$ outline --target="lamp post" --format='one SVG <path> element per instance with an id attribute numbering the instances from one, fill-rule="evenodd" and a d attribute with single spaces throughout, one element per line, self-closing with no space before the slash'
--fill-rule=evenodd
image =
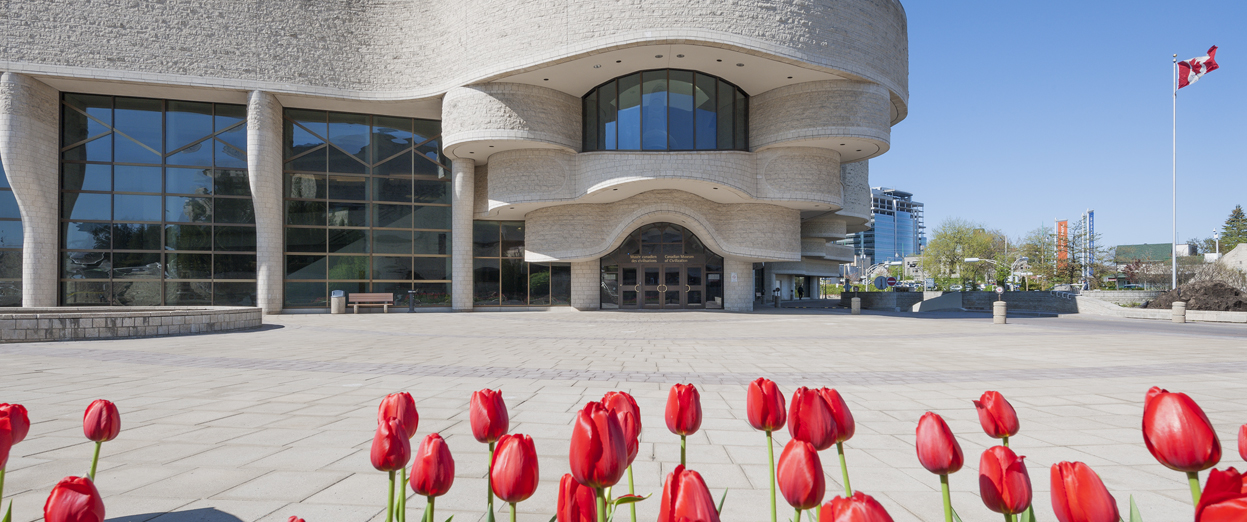
<path id="1" fill-rule="evenodd" d="M 1216 252 L 1218 259 L 1220 254 L 1219 247 L 1219 231 L 1214 229 L 1214 238 L 1216 242 Z"/>

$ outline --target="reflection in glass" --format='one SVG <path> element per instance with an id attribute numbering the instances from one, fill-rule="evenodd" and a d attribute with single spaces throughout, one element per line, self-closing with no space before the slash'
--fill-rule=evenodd
<path id="1" fill-rule="evenodd" d="M 112 190 L 112 165 L 67 163 L 63 164 L 62 189 L 69 190 L 108 191 Z"/>
<path id="2" fill-rule="evenodd" d="M 212 247 L 212 230 L 211 226 L 189 225 L 165 225 L 165 249 L 170 250 L 191 250 L 210 251 Z M 253 228 L 250 233 L 254 234 Z"/>
<path id="3" fill-rule="evenodd" d="M 474 298 L 474 304 L 478 306 L 499 305 L 500 264 L 498 259 L 475 259 L 473 272 Z"/>
<path id="4" fill-rule="evenodd" d="M 111 225 L 104 223 L 90 223 L 62 222 L 62 235 L 66 249 L 88 249 L 105 250 L 111 248 Z"/>
<path id="5" fill-rule="evenodd" d="M 161 206 L 161 196 L 150 195 L 113 194 L 113 201 L 114 208 L 113 219 L 119 221 L 161 221 L 162 215 Z"/>
<path id="6" fill-rule="evenodd" d="M 529 280 L 530 304 L 537 306 L 545 306 L 550 304 L 550 268 L 548 264 L 529 263 Z M 609 281 L 609 286 L 613 288 L 612 292 L 618 291 L 616 281 Z M 604 279 L 603 284 L 604 288 L 603 291 L 607 291 L 608 282 Z"/>
<path id="7" fill-rule="evenodd" d="M 641 124 L 642 116 L 641 103 L 642 99 L 641 91 L 640 73 L 623 77 L 618 80 L 619 97 L 618 112 L 618 150 L 641 150 Z"/>
<path id="8" fill-rule="evenodd" d="M 663 69 L 631 74 L 605 83 L 586 94 L 582 100 L 584 151 L 614 150 L 747 150 L 746 125 L 747 98 L 736 86 L 715 77 L 687 70 Z"/>
<path id="9" fill-rule="evenodd" d="M 528 294 L 528 284 L 526 267 L 524 261 L 517 259 L 503 259 L 500 263 L 500 280 L 501 290 L 500 301 L 502 305 L 522 305 L 527 304 Z"/>
<path id="10" fill-rule="evenodd" d="M 201 253 L 171 253 L 166 255 L 166 277 L 172 279 L 210 279 L 212 275 L 212 265 L 211 254 Z M 206 292 L 210 292 L 209 288 Z"/>
<path id="11" fill-rule="evenodd" d="M 329 229 L 328 234 L 329 238 L 328 251 L 332 253 L 368 253 L 368 235 L 366 230 L 350 229 Z"/>
<path id="12" fill-rule="evenodd" d="M 113 243 L 112 248 L 116 250 L 161 250 L 162 225 L 156 224 L 114 223 L 112 234 Z"/>
<path id="13" fill-rule="evenodd" d="M 165 286 L 165 304 L 169 306 L 179 306 L 212 305 L 212 283 L 208 281 L 166 281 Z"/>
<path id="14" fill-rule="evenodd" d="M 256 270 L 256 257 L 254 254 L 248 255 L 214 254 L 214 279 L 251 279 L 255 278 Z"/>
<path id="15" fill-rule="evenodd" d="M 370 258 L 366 256 L 330 256 L 328 259 L 328 273 L 326 277 L 321 277 L 336 280 L 364 280 L 369 279 L 370 265 Z"/>
<path id="16" fill-rule="evenodd" d="M 667 71 L 648 71 L 643 74 L 643 125 L 638 125 L 637 129 L 643 129 L 643 149 L 648 150 L 663 150 L 668 148 L 667 112 L 668 108 L 667 97 Z M 621 137 L 626 124 L 621 120 Z"/>
<path id="17" fill-rule="evenodd" d="M 450 279 L 450 257 L 415 257 L 413 260 L 413 269 L 412 280 L 446 280 Z"/>

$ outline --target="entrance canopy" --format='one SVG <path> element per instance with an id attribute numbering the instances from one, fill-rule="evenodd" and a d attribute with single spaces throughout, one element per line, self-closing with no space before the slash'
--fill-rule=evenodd
<path id="1" fill-rule="evenodd" d="M 618 249 L 601 259 L 601 309 L 721 309 L 723 305 L 723 258 L 704 246 L 700 239 L 682 226 L 671 223 L 653 223 L 641 227 L 629 234 Z"/>

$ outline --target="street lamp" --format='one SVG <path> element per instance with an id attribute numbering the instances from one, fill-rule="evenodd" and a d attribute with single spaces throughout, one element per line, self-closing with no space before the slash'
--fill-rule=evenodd
<path id="1" fill-rule="evenodd" d="M 1214 230 L 1214 238 L 1216 242 L 1216 252 L 1218 259 L 1220 254 L 1219 247 L 1219 231 L 1215 229 Z"/>

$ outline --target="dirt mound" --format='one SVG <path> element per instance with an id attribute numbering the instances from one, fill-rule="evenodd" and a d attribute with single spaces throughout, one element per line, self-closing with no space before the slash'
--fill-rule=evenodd
<path id="1" fill-rule="evenodd" d="M 1147 309 L 1171 309 L 1173 301 L 1184 301 L 1187 305 L 1187 310 L 1216 311 L 1247 311 L 1247 296 L 1241 291 L 1220 281 L 1202 281 L 1185 284 L 1181 286 L 1175 291 L 1170 291 L 1162 294 L 1148 304 Z"/>

